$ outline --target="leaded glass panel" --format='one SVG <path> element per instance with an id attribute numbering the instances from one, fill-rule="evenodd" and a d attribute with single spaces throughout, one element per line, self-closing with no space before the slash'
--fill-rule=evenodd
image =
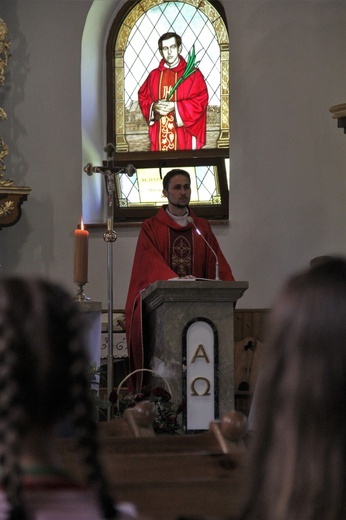
<path id="1" fill-rule="evenodd" d="M 207 211 L 205 216 L 216 215 L 228 217 L 228 179 L 226 179 L 229 163 L 229 43 L 225 18 L 216 7 L 218 1 L 196 0 L 177 1 L 163 0 L 140 0 L 136 2 L 128 2 L 113 25 L 107 47 L 108 79 L 108 119 L 107 128 L 108 142 L 113 142 L 116 148 L 115 157 L 123 164 L 128 153 L 130 161 L 137 169 L 137 174 L 130 178 L 120 174 L 117 181 L 118 205 L 125 210 L 121 214 L 138 215 L 141 209 L 160 206 L 166 200 L 162 198 L 162 176 L 174 166 L 189 170 L 193 183 L 191 205 L 201 207 L 203 217 L 203 208 L 215 206 L 215 210 Z M 175 32 L 182 37 L 181 56 L 186 59 L 194 47 L 198 68 L 204 79 L 208 93 L 208 104 L 206 108 L 206 142 L 201 150 L 194 150 L 194 156 L 186 160 L 186 155 L 175 149 L 172 156 L 164 158 L 166 152 L 151 151 L 151 143 L 148 131 L 148 122 L 143 116 L 138 99 L 138 91 L 150 72 L 158 66 L 161 56 L 158 50 L 158 38 L 166 32 Z M 143 218 L 149 214 L 143 211 Z M 193 161 L 193 157 L 201 159 Z"/>

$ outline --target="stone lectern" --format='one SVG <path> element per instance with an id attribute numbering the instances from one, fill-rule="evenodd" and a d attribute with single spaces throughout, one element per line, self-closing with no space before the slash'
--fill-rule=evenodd
<path id="1" fill-rule="evenodd" d="M 248 282 L 231 282 L 212 280 L 178 280 L 156 281 L 142 292 L 144 353 L 146 367 L 156 365 L 168 382 L 172 395 L 172 401 L 177 404 L 184 402 L 186 411 L 183 418 L 183 426 L 186 431 L 195 431 L 208 429 L 210 420 L 221 418 L 226 412 L 234 409 L 234 305 L 248 287 Z M 153 385 L 159 383 L 155 376 L 151 376 Z"/>

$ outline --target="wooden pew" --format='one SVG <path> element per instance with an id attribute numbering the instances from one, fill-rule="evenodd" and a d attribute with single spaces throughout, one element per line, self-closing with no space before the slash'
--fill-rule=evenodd
<path id="1" fill-rule="evenodd" d="M 122 418 L 100 424 L 100 440 L 102 461 L 116 499 L 135 503 L 140 511 L 154 520 L 200 519 L 207 520 L 224 520 L 233 516 L 239 511 L 244 483 L 243 471 L 246 460 L 246 443 L 244 439 L 246 432 L 246 418 L 237 412 L 230 412 L 220 421 L 212 421 L 209 431 L 198 434 L 178 435 L 156 435 L 150 432 L 150 412 L 138 412 L 142 403 L 130 411 Z M 63 464 L 77 475 L 80 466 L 73 439 L 62 439 L 58 448 Z"/>

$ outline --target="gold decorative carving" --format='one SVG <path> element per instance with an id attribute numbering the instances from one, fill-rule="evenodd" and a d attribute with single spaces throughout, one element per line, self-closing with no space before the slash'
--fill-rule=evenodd
<path id="1" fill-rule="evenodd" d="M 21 206 L 23 202 L 27 200 L 27 197 L 32 188 L 26 187 L 15 187 L 17 186 L 4 187 L 0 186 L 0 229 L 11 226 L 17 223 L 21 216 Z"/>
<path id="2" fill-rule="evenodd" d="M 6 167 L 3 160 L 8 154 L 8 147 L 5 143 L 2 137 L 0 137 L 0 186 L 9 186 L 13 184 L 13 183 L 12 179 L 4 180 L 2 178 L 6 170 Z"/>
<path id="3" fill-rule="evenodd" d="M 7 201 L 3 204 L 0 205 L 0 218 L 3 218 L 9 215 L 15 209 L 14 202 L 10 200 L 8 201 Z"/>
<path id="4" fill-rule="evenodd" d="M 0 86 L 4 85 L 5 77 L 5 68 L 7 67 L 10 56 L 10 52 L 11 42 L 10 44 L 8 29 L 6 24 L 2 18 L 0 18 Z M 11 185 L 13 181 L 3 181 L 2 178 L 6 170 L 6 168 L 3 160 L 8 154 L 8 147 L 1 136 L 0 139 L 0 186 L 7 185 Z M 7 120 L 7 115 L 4 109 L 0 106 L 0 120 Z"/>
<path id="5" fill-rule="evenodd" d="M 11 57 L 10 52 L 11 42 L 10 44 L 8 29 L 6 23 L 0 17 L 0 85 L 4 85 L 5 77 L 4 73 L 6 66 L 7 68 L 9 58 Z"/>
<path id="6" fill-rule="evenodd" d="M 0 183 L 0 188 L 4 188 L 11 187 L 14 185 L 14 181 L 12 179 L 8 179 L 2 180 L 1 178 Z"/>
<path id="7" fill-rule="evenodd" d="M 9 148 L 2 137 L 0 137 L 0 228 L 14 225 L 21 218 L 21 204 L 26 200 L 31 188 L 23 186 L 19 187 L 15 186 L 13 179 L 3 179 L 6 169 L 4 161 L 9 152 Z M 8 29 L 6 24 L 0 17 L 0 86 L 4 85 L 5 77 L 5 69 L 11 56 L 10 51 L 11 46 Z M 0 106 L 0 120 L 7 120 L 7 115 L 4 109 Z"/>

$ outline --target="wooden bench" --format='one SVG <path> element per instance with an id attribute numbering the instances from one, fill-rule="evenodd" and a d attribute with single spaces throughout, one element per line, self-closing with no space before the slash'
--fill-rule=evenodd
<path id="1" fill-rule="evenodd" d="M 128 415 L 122 419 L 116 419 L 100 425 L 101 458 L 116 500 L 134 502 L 141 512 L 154 520 L 176 520 L 180 518 L 200 518 L 214 520 L 223 520 L 234 515 L 239 511 L 244 483 L 243 471 L 247 453 L 245 437 L 246 431 L 246 418 L 237 412 L 231 412 L 224 417 L 222 421 L 213 421 L 208 432 L 184 435 L 150 434 L 138 435 L 138 430 L 133 430 L 133 415 L 137 411 L 129 411 Z M 64 466 L 80 477 L 80 464 L 73 439 L 60 439 L 58 450 Z M 140 434 L 147 427 L 142 420 Z"/>

